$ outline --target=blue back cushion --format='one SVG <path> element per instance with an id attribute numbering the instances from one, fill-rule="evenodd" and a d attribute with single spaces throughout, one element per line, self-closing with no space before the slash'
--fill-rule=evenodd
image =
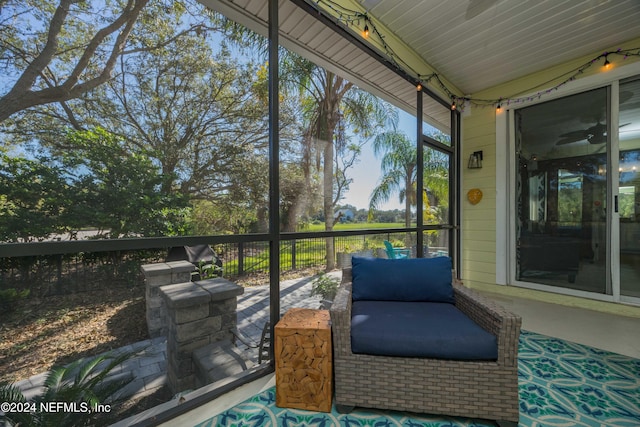
<path id="1" fill-rule="evenodd" d="M 375 301 L 414 301 L 454 303 L 454 294 L 452 286 L 452 263 L 450 257 L 403 259 L 372 259 L 353 257 L 352 262 L 352 297 L 354 301 L 368 300 Z"/>

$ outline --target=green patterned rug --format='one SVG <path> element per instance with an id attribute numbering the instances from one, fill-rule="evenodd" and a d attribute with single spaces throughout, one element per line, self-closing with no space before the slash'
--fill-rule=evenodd
<path id="1" fill-rule="evenodd" d="M 640 360 L 529 332 L 523 331 L 520 338 L 519 355 L 520 425 L 524 427 L 552 426 L 565 427 L 581 426 L 640 427 Z M 457 418 L 421 415 L 397 412 L 365 410 L 358 409 L 349 414 L 339 414 L 334 408 L 331 413 L 319 413 L 300 410 L 277 408 L 275 404 L 275 388 L 272 388 L 202 423 L 195 427 L 231 426 L 238 427 L 282 427 L 315 426 L 322 427 L 345 426 L 390 427 L 394 426 L 413 427 L 467 427 L 494 426 L 492 422 Z"/>

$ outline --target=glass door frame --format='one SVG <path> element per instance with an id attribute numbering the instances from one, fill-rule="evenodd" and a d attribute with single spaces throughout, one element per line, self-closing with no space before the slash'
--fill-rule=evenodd
<path id="1" fill-rule="evenodd" d="M 424 134 L 421 141 L 423 148 L 423 153 L 428 149 L 434 150 L 444 154 L 448 157 L 449 190 L 448 199 L 449 209 L 448 207 L 447 223 L 441 224 L 427 224 L 422 221 L 421 228 L 422 233 L 432 230 L 443 231 L 448 231 L 449 255 L 452 258 L 454 267 L 456 267 L 456 260 L 460 259 L 459 254 L 458 233 L 459 227 L 457 220 L 459 217 L 457 200 L 460 192 L 458 185 L 458 173 L 459 169 L 458 164 L 458 156 L 456 156 L 456 148 L 457 144 L 452 144 L 452 146 L 448 146 Z M 424 209 L 423 205 L 420 209 Z"/>
<path id="2" fill-rule="evenodd" d="M 544 98 L 518 104 L 517 108 L 511 108 L 496 115 L 496 156 L 505 160 L 501 166 L 499 162 L 496 172 L 497 207 L 496 264 L 496 283 L 504 285 L 509 285 L 538 290 L 611 302 L 631 303 L 640 305 L 640 298 L 621 295 L 620 268 L 620 226 L 619 213 L 607 208 L 606 218 L 607 236 L 607 294 L 602 294 L 520 281 L 516 280 L 516 231 L 517 211 L 515 194 L 517 166 L 515 152 L 515 110 L 540 103 L 603 87 L 608 87 L 608 97 L 607 148 L 608 152 L 607 183 L 607 206 L 614 207 L 619 195 L 619 157 L 620 153 L 618 137 L 619 105 L 619 81 L 640 74 L 640 63 L 634 63 L 609 72 L 587 77 L 573 82 L 558 90 L 554 94 Z M 500 224 L 501 217 L 505 219 L 506 226 L 501 229 Z M 501 254 L 505 255 L 505 263 L 498 260 Z"/>
<path id="3" fill-rule="evenodd" d="M 460 174 L 461 166 L 460 151 L 461 120 L 459 111 L 451 108 L 450 104 L 423 86 L 417 92 L 416 107 L 416 152 L 417 174 L 416 197 L 416 210 L 416 240 L 417 244 L 416 257 L 423 257 L 427 254 L 423 254 L 425 232 L 431 230 L 448 230 L 449 248 L 449 256 L 452 261 L 455 277 L 460 278 L 461 262 L 461 245 L 460 220 L 461 216 L 460 197 Z M 424 175 L 423 160 L 426 147 L 445 153 L 449 156 L 449 206 L 447 224 L 424 224 L 422 194 L 424 190 Z M 423 111 L 425 97 L 441 105 L 448 113 L 450 128 L 449 127 L 450 145 L 445 144 L 425 134 Z"/>

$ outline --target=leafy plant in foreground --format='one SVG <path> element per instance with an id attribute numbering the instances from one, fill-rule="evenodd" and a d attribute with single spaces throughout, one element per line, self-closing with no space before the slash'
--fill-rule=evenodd
<path id="1" fill-rule="evenodd" d="M 9 426 L 32 426 L 36 427 L 53 426 L 94 426 L 99 416 L 109 410 L 111 405 L 119 399 L 119 392 L 132 381 L 133 377 L 117 378 L 109 378 L 109 374 L 119 365 L 131 357 L 133 353 L 106 354 L 88 360 L 82 359 L 63 367 L 54 367 L 48 374 L 45 380 L 43 392 L 28 401 L 20 389 L 13 385 L 5 382 L 0 384 L 0 402 L 8 402 L 14 410 L 18 408 L 29 408 L 21 411 L 0 413 L 0 425 L 7 421 Z M 51 405 L 58 410 L 41 410 L 44 406 Z M 65 409 L 54 406 L 60 403 L 69 404 Z M 92 411 L 100 405 L 102 411 Z"/>

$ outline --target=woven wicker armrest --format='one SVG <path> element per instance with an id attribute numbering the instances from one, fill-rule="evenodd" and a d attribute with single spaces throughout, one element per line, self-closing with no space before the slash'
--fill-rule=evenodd
<path id="1" fill-rule="evenodd" d="M 481 295 L 476 292 L 461 285 L 454 283 L 455 301 L 456 307 L 458 308 L 483 328 L 494 335 L 498 338 L 498 363 L 508 366 L 514 366 L 517 362 L 517 356 L 521 323 L 521 317 L 515 314 L 510 312 L 492 300 Z"/>
<path id="2" fill-rule="evenodd" d="M 352 304 L 351 291 L 352 291 L 351 282 L 345 283 L 343 282 L 339 287 L 330 309 L 330 313 L 332 325 L 334 352 L 342 354 L 349 354 L 351 351 L 351 308 Z"/>
<path id="3" fill-rule="evenodd" d="M 352 282 L 352 269 L 351 267 L 347 267 L 342 269 L 342 278 L 341 283 L 348 283 Z"/>

